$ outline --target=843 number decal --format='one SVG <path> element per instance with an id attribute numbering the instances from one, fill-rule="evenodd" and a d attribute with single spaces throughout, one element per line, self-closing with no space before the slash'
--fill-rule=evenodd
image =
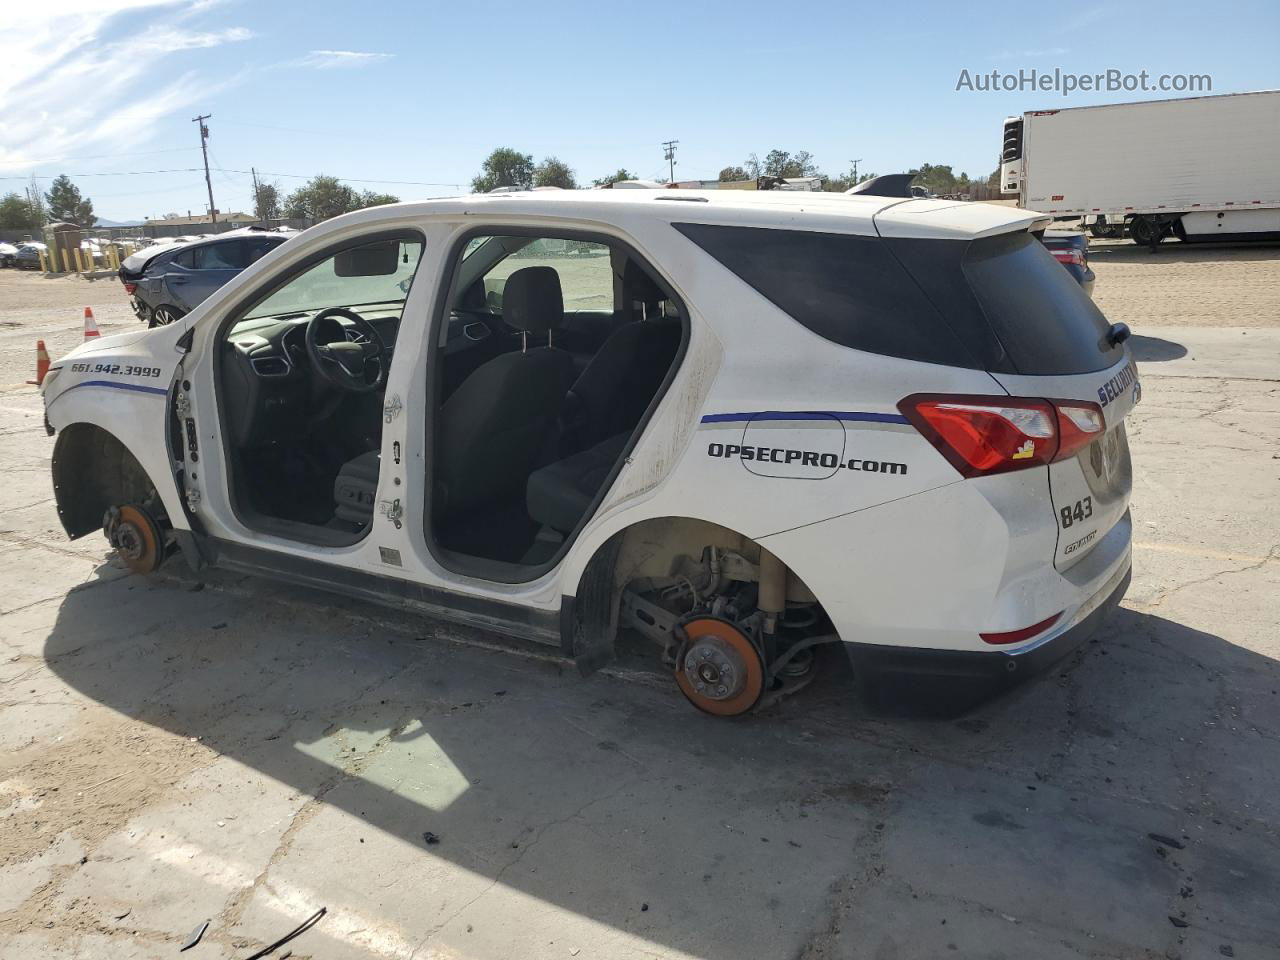
<path id="1" fill-rule="evenodd" d="M 1091 496 L 1087 496 L 1077 501 L 1071 506 L 1065 506 L 1060 509 L 1061 527 L 1065 529 L 1070 528 L 1073 524 L 1084 521 L 1092 516 L 1093 512 L 1092 500 Z"/>

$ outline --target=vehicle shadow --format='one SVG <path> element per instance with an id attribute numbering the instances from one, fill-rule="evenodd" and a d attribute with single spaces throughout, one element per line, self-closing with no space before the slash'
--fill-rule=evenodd
<path id="1" fill-rule="evenodd" d="M 1187 348 L 1182 344 L 1162 338 L 1133 334 L 1129 340 L 1130 348 L 1135 360 L 1142 362 L 1160 362 L 1180 359 L 1188 354 Z"/>
<path id="2" fill-rule="evenodd" d="M 907 901 L 930 890 L 953 911 L 970 911 L 974 937 L 988 921 L 1008 927 L 981 897 L 1025 918 L 1045 910 L 1054 950 L 1061 939 L 1060 914 L 1113 943 L 1168 936 L 1166 896 L 1177 902 L 1178 872 L 1151 851 L 1145 833 L 1200 830 L 1196 886 L 1222 937 L 1280 933 L 1280 918 L 1265 897 L 1280 886 L 1274 838 L 1261 827 L 1279 811 L 1276 790 L 1238 790 L 1242 770 L 1262 771 L 1274 758 L 1280 664 L 1209 634 L 1157 617 L 1120 608 L 1094 641 L 1049 674 L 952 723 L 877 718 L 851 696 L 847 668 L 833 669 L 805 692 L 761 714 L 730 723 L 698 715 L 670 688 L 604 675 L 582 680 L 565 664 L 493 647 L 500 639 L 304 589 L 213 574 L 206 590 L 171 576 L 100 583 L 68 593 L 44 647 L 47 665 L 72 688 L 119 713 L 201 743 L 342 815 L 310 819 L 312 862 L 285 856 L 272 869 L 336 894 L 330 912 L 364 896 L 377 867 L 348 865 L 383 848 L 354 846 L 377 831 L 402 843 L 386 869 L 407 875 L 422 935 L 458 937 L 492 917 L 466 888 L 441 887 L 441 860 L 470 872 L 487 898 L 507 889 L 627 934 L 710 960 L 801 955 L 820 940 L 841 956 L 839 890 L 879 885 Z M 862 935 L 888 936 L 909 955 L 942 955 L 959 928 L 912 932 L 908 913 L 858 921 Z M 944 890 L 958 861 L 977 858 L 988 892 Z M 1112 929 L 1119 901 L 1135 916 L 1150 906 L 1151 924 Z M 1227 738 L 1224 715 L 1247 716 L 1258 737 Z M 1247 869 L 1256 890 L 1229 883 L 1230 870 Z M 1211 888 L 1220 876 L 1230 897 L 1213 902 Z"/>

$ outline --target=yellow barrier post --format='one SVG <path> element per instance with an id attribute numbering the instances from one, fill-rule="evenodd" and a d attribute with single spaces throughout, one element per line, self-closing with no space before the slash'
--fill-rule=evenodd
<path id="1" fill-rule="evenodd" d="M 42 250 L 37 250 L 42 273 L 48 273 L 50 272 L 46 257 L 46 252 Z"/>

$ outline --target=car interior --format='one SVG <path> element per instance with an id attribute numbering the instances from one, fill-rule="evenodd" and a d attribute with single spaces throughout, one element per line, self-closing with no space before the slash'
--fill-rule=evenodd
<path id="1" fill-rule="evenodd" d="M 683 341 L 684 325 L 679 308 L 636 257 L 620 245 L 577 239 L 531 236 L 474 236 L 455 272 L 448 322 L 440 332 L 437 366 L 429 537 L 450 556 L 525 567 L 549 562 L 586 516 L 668 376 Z"/>
<path id="2" fill-rule="evenodd" d="M 686 328 L 681 312 L 645 266 L 621 245 L 576 239 L 513 235 L 472 237 L 458 259 L 429 384 L 430 507 L 425 530 L 436 548 L 464 566 L 486 565 L 501 580 L 509 568 L 536 567 L 551 560 L 588 514 L 676 361 Z M 295 275 L 232 322 L 223 338 L 219 359 L 219 392 L 236 509 L 249 526 L 323 544 L 350 544 L 364 536 L 372 524 L 379 473 L 384 392 L 405 300 L 423 251 L 420 236 L 408 235 L 347 248 Z"/>
<path id="3" fill-rule="evenodd" d="M 234 503 L 247 525 L 323 544 L 353 543 L 366 533 L 373 517 L 377 451 L 381 443 L 383 394 L 403 307 L 423 249 L 420 236 L 408 235 L 350 247 L 302 270 L 243 313 L 224 334 L 218 359 L 219 397 Z M 344 465 L 372 453 L 375 465 L 372 485 L 357 490 L 335 482 Z"/>

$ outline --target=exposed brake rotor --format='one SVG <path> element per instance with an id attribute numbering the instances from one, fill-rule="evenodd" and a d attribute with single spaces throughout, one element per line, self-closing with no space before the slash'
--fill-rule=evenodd
<path id="1" fill-rule="evenodd" d="M 764 688 L 764 667 L 756 647 L 744 633 L 728 621 L 704 616 L 694 618 L 680 625 L 687 638 L 681 648 L 676 661 L 676 680 L 682 692 L 700 710 L 717 716 L 735 716 L 750 710 L 759 700 Z"/>
<path id="2" fill-rule="evenodd" d="M 157 570 L 164 557 L 164 540 L 158 524 L 145 509 L 131 505 L 125 505 L 108 511 L 105 526 L 106 536 L 119 557 L 133 573 L 148 574 Z"/>

